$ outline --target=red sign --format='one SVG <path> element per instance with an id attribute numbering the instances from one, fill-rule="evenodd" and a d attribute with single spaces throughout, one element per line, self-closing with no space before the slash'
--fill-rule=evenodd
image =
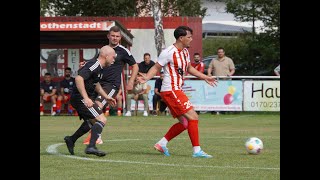
<path id="1" fill-rule="evenodd" d="M 108 31 L 111 27 L 115 25 L 115 22 L 113 21 L 105 21 L 97 22 L 91 21 L 93 22 L 40 22 L 40 31 Z"/>

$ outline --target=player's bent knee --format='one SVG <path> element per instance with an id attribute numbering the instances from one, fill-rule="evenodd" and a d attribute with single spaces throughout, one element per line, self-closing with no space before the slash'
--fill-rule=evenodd
<path id="1" fill-rule="evenodd" d="M 199 117 L 197 113 L 195 112 L 191 114 L 191 119 L 194 120 L 198 120 Z"/>
<path id="2" fill-rule="evenodd" d="M 96 117 L 96 120 L 103 122 L 102 123 L 106 124 L 107 118 L 103 115 L 105 114 L 100 114 L 100 115 Z"/>
<path id="3" fill-rule="evenodd" d="M 188 120 L 185 118 L 182 122 L 184 128 L 187 129 L 188 129 Z"/>
<path id="4" fill-rule="evenodd" d="M 99 101 L 95 101 L 98 106 L 102 109 L 104 105 Z"/>

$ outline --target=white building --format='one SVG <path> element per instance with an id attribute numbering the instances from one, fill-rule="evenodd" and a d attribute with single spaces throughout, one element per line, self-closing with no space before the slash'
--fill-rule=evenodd
<path id="1" fill-rule="evenodd" d="M 230 13 L 227 13 L 225 9 L 227 7 L 226 6 L 225 2 L 218 2 L 205 0 L 201 0 L 202 4 L 200 5 L 207 8 L 206 16 L 204 17 L 202 22 L 203 24 L 210 23 L 215 23 L 210 26 L 215 25 L 220 25 L 218 24 L 225 25 L 233 25 L 231 26 L 224 26 L 224 27 L 228 28 L 235 29 L 243 27 L 246 29 L 248 28 L 252 28 L 252 22 L 241 22 L 235 21 L 234 15 Z M 255 22 L 256 32 L 258 33 L 262 31 L 261 28 L 263 27 L 263 23 L 261 21 L 257 21 Z M 220 28 L 223 27 L 223 26 L 220 26 Z"/>

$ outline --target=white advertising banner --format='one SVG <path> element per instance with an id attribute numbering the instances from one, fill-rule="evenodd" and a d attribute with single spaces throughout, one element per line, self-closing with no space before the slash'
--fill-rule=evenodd
<path id="1" fill-rule="evenodd" d="M 232 80 L 225 81 L 223 80 L 219 81 L 218 86 L 214 87 L 208 85 L 205 81 L 201 80 L 185 80 L 182 89 L 186 95 L 189 99 L 193 106 L 196 111 L 242 111 L 242 98 L 243 100 L 242 91 L 243 87 L 242 85 L 242 81 L 238 80 Z M 154 90 L 155 80 L 151 80 L 147 82 L 151 87 L 148 97 L 149 107 L 150 110 L 153 110 L 152 103 L 152 99 L 154 94 Z M 138 104 L 138 110 L 143 110 L 144 105 L 141 99 Z M 136 101 L 132 100 L 131 105 L 131 110 L 134 110 L 135 102 Z"/>
<path id="2" fill-rule="evenodd" d="M 267 81 L 257 80 L 255 81 L 245 81 L 244 84 L 244 100 L 243 105 L 244 111 L 280 111 L 280 81 L 278 80 L 271 80 Z"/>

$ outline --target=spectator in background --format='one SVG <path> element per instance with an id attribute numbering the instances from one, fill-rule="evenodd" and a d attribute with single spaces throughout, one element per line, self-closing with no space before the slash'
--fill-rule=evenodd
<path id="1" fill-rule="evenodd" d="M 274 72 L 276 76 L 280 76 L 280 63 L 274 70 Z"/>
<path id="2" fill-rule="evenodd" d="M 151 60 L 151 55 L 149 53 L 145 53 L 144 56 L 144 62 L 143 60 L 140 64 L 139 62 L 138 68 L 139 66 L 139 72 L 143 73 L 147 73 L 151 67 L 155 64 L 155 62 Z"/>
<path id="3" fill-rule="evenodd" d="M 204 67 L 205 69 L 204 63 L 200 60 L 201 58 L 200 59 L 200 54 L 198 53 L 194 53 L 194 62 L 190 63 L 192 64 L 190 65 L 199 71 L 203 73 L 204 73 Z"/>
<path id="4" fill-rule="evenodd" d="M 125 115 L 126 116 L 131 116 L 131 99 L 134 99 L 135 101 L 142 100 L 144 101 L 144 111 L 143 116 L 148 116 L 148 105 L 149 107 L 148 100 L 148 93 L 147 95 L 148 90 L 148 86 L 146 82 L 145 83 L 141 83 L 137 81 L 137 78 L 134 84 L 133 90 L 129 91 L 128 92 L 126 96 L 126 103 L 127 111 Z"/>
<path id="5" fill-rule="evenodd" d="M 213 59 L 209 65 L 208 70 L 208 76 L 228 76 L 232 76 L 235 72 L 235 66 L 233 60 L 225 55 L 225 53 L 224 48 L 220 47 L 217 50 L 217 55 L 218 55 L 217 59 Z M 223 80 L 229 79 L 227 78 L 219 78 Z M 218 112 L 216 112 L 217 115 L 221 114 Z M 218 80 L 220 79 L 217 77 L 217 81 Z M 223 114 L 225 113 L 223 112 L 221 113 Z"/>
<path id="6" fill-rule="evenodd" d="M 51 114 L 52 116 L 56 115 L 56 100 L 57 96 L 56 94 L 57 90 L 56 83 L 52 82 L 52 80 L 51 73 L 47 72 L 46 74 L 45 72 L 44 80 L 40 85 L 40 116 L 44 115 L 44 102 L 50 102 L 52 103 Z"/>
<path id="7" fill-rule="evenodd" d="M 159 101 L 160 105 L 160 109 L 159 109 L 161 113 L 165 110 L 167 106 L 163 100 L 162 99 L 160 94 L 162 83 L 164 77 L 164 73 L 162 70 L 160 73 L 160 78 L 157 78 L 155 82 L 154 90 L 153 103 L 153 113 L 151 114 L 156 115 L 157 115 L 156 108 L 157 110 L 157 104 Z"/>
<path id="8" fill-rule="evenodd" d="M 217 59 L 213 59 L 209 65 L 208 70 L 208 76 L 232 76 L 235 72 L 235 66 L 233 60 L 225 55 L 225 53 L 224 48 L 220 47 L 217 50 L 217 55 L 218 55 Z"/>
<path id="9" fill-rule="evenodd" d="M 72 72 L 70 67 L 66 67 L 68 68 L 65 68 L 65 75 L 64 79 L 60 82 L 60 86 L 59 93 L 60 93 L 58 96 L 56 106 L 57 110 L 57 114 L 60 114 L 61 110 L 62 103 L 64 104 L 68 104 L 68 114 L 71 115 L 72 115 L 74 110 L 72 106 L 69 102 L 70 100 L 70 96 L 75 82 L 75 78 L 70 76 Z"/>

